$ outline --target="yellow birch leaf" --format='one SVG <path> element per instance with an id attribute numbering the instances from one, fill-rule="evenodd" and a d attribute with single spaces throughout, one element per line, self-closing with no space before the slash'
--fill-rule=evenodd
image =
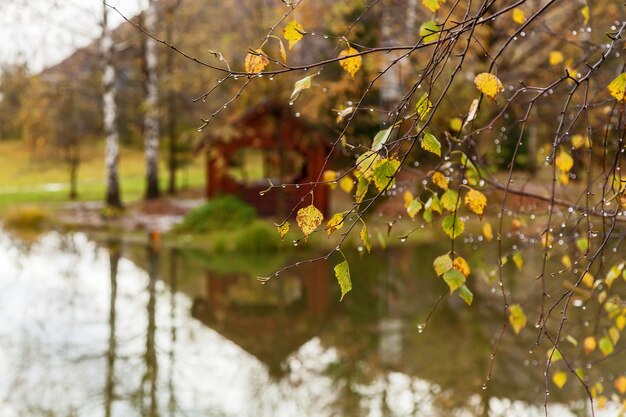
<path id="1" fill-rule="evenodd" d="M 515 23 L 522 25 L 526 20 L 524 12 L 519 8 L 515 8 L 513 11 L 512 18 Z"/>
<path id="2" fill-rule="evenodd" d="M 350 176 L 346 175 L 339 181 L 339 187 L 345 192 L 349 194 L 351 192 L 354 187 L 354 181 Z"/>
<path id="3" fill-rule="evenodd" d="M 282 240 L 283 240 L 285 235 L 286 235 L 289 230 L 290 226 L 289 221 L 288 223 L 287 221 L 282 224 L 278 226 L 277 227 L 278 232 L 281 239 Z"/>
<path id="4" fill-rule="evenodd" d="M 423 38 L 424 43 L 437 40 L 438 37 L 439 27 L 436 21 L 428 21 L 423 23 L 420 27 L 419 31 L 419 35 Z"/>
<path id="5" fill-rule="evenodd" d="M 492 227 L 490 223 L 487 222 L 483 224 L 482 229 L 482 233 L 484 237 L 487 241 L 491 241 L 493 238 L 493 234 Z"/>
<path id="6" fill-rule="evenodd" d="M 413 194 L 409 191 L 405 191 L 403 195 L 404 205 L 405 208 L 407 208 L 410 203 L 414 200 L 414 198 Z"/>
<path id="7" fill-rule="evenodd" d="M 309 235 L 318 227 L 319 227 L 323 219 L 323 215 L 313 204 L 308 206 L 300 209 L 297 213 L 296 220 L 298 225 L 302 230 L 306 238 Z"/>
<path id="8" fill-rule="evenodd" d="M 521 271 L 523 266 L 523 260 L 522 256 L 520 252 L 515 252 L 515 253 L 512 258 L 513 261 L 517 268 L 517 269 Z"/>
<path id="9" fill-rule="evenodd" d="M 593 287 L 595 279 L 593 275 L 588 272 L 587 272 L 583 275 L 582 280 L 582 282 L 586 287 L 591 288 Z"/>
<path id="10" fill-rule="evenodd" d="M 463 126 L 463 121 L 461 118 L 455 117 L 456 118 L 451 118 L 449 122 L 449 126 L 450 130 L 454 132 L 460 132 Z"/>
<path id="11" fill-rule="evenodd" d="M 611 95 L 612 96 L 619 101 L 624 101 L 626 98 L 626 73 L 622 73 L 617 77 L 608 85 L 608 89 Z"/>
<path id="12" fill-rule="evenodd" d="M 340 286 L 341 292 L 341 296 L 340 301 L 342 300 L 346 293 L 352 289 L 351 277 L 350 276 L 349 265 L 346 259 L 344 261 L 338 264 L 334 268 L 334 272 Z"/>
<path id="13" fill-rule="evenodd" d="M 464 200 L 466 206 L 470 210 L 476 214 L 477 214 L 481 219 L 484 213 L 484 210 L 487 204 L 487 200 L 485 196 L 482 192 L 472 189 L 470 189 L 466 194 Z"/>
<path id="14" fill-rule="evenodd" d="M 622 375 L 619 376 L 619 377 L 615 379 L 614 384 L 616 390 L 623 396 L 626 392 L 626 376 Z"/>
<path id="15" fill-rule="evenodd" d="M 280 54 L 281 58 L 284 63 L 288 62 L 287 61 L 287 57 L 283 42 L 279 38 Z"/>
<path id="16" fill-rule="evenodd" d="M 527 320 L 526 316 L 522 308 L 519 304 L 514 304 L 509 307 L 509 321 L 512 327 L 516 334 L 517 334 L 526 326 Z"/>
<path id="17" fill-rule="evenodd" d="M 420 98 L 416 104 L 416 112 L 419 120 L 423 120 L 430 112 L 433 106 L 429 98 L 428 93 L 424 93 Z"/>
<path id="18" fill-rule="evenodd" d="M 570 179 L 568 173 L 561 172 L 559 175 L 558 180 L 559 178 L 559 183 L 565 185 L 569 184 Z"/>
<path id="19" fill-rule="evenodd" d="M 470 275 L 471 271 L 471 270 L 468 264 L 465 259 L 459 256 L 454 259 L 453 264 L 454 269 L 455 269 L 463 274 L 466 278 Z"/>
<path id="20" fill-rule="evenodd" d="M 563 255 L 561 259 L 561 261 L 564 267 L 567 269 L 571 268 L 572 264 L 571 259 L 568 255 Z"/>
<path id="21" fill-rule="evenodd" d="M 599 340 L 598 345 L 600 349 L 604 356 L 608 356 L 610 354 L 614 351 L 614 347 L 613 343 L 609 337 L 605 336 Z"/>
<path id="22" fill-rule="evenodd" d="M 608 401 L 606 396 L 599 396 L 597 402 L 598 409 L 603 409 L 606 407 L 607 401 Z"/>
<path id="23" fill-rule="evenodd" d="M 620 316 L 618 316 L 615 321 L 616 326 L 621 332 L 626 326 L 626 316 L 622 315 Z"/>
<path id="24" fill-rule="evenodd" d="M 589 7 L 590 6 L 586 5 L 581 9 L 581 13 L 582 15 L 584 20 L 583 24 L 586 25 L 589 23 L 590 17 L 590 12 Z"/>
<path id="25" fill-rule="evenodd" d="M 432 182 L 436 185 L 443 190 L 447 190 L 448 188 L 448 181 L 446 177 L 440 172 L 436 171 L 433 175 L 432 178 Z"/>
<path id="26" fill-rule="evenodd" d="M 616 345 L 618 342 L 620 338 L 620 334 L 616 327 L 611 327 L 608 331 L 609 338 L 610 338 L 614 345 Z"/>
<path id="27" fill-rule="evenodd" d="M 573 166 L 574 161 L 572 157 L 563 149 L 561 149 L 555 160 L 556 167 L 563 173 L 568 173 Z"/>
<path id="28" fill-rule="evenodd" d="M 445 0 L 422 0 L 423 5 L 427 8 L 432 12 L 437 12 L 441 6 L 441 5 L 445 3 Z"/>
<path id="29" fill-rule="evenodd" d="M 359 55 L 339 60 L 340 66 L 354 78 L 355 74 L 361 68 L 362 59 L 360 55 Z M 352 55 L 358 54 L 357 50 L 351 47 L 350 47 L 340 52 L 339 58 Z"/>
<path id="30" fill-rule="evenodd" d="M 420 145 L 423 149 L 436 155 L 441 157 L 441 143 L 437 140 L 435 136 L 429 133 L 425 133 Z"/>
<path id="31" fill-rule="evenodd" d="M 492 101 L 495 99 L 496 95 L 504 90 L 503 84 L 501 82 L 494 74 L 488 73 L 481 73 L 476 76 L 474 80 L 475 85 L 480 92 L 484 94 Z"/>
<path id="32" fill-rule="evenodd" d="M 562 371 L 555 372 L 552 378 L 553 383 L 560 389 L 566 384 L 568 377 L 566 373 Z"/>
<path id="33" fill-rule="evenodd" d="M 283 33 L 284 38 L 289 41 L 289 50 L 291 50 L 294 45 L 302 39 L 304 30 L 301 24 L 296 21 L 297 20 L 292 20 L 285 28 Z"/>
<path id="34" fill-rule="evenodd" d="M 462 234 L 465 228 L 465 224 L 459 217 L 454 215 L 455 214 L 451 214 L 443 219 L 442 223 L 442 227 L 445 233 L 452 239 L 454 239 Z"/>
<path id="35" fill-rule="evenodd" d="M 415 199 L 410 202 L 406 208 L 407 210 L 408 215 L 413 219 L 417 213 L 421 210 L 423 206 L 420 200 L 419 199 Z"/>
<path id="36" fill-rule="evenodd" d="M 549 55 L 549 64 L 552 65 L 557 65 L 563 62 L 564 61 L 564 57 L 561 51 L 551 51 Z"/>
<path id="37" fill-rule="evenodd" d="M 323 173 L 323 181 L 328 184 L 328 185 L 331 189 L 335 189 L 337 186 L 336 180 L 337 174 L 335 171 L 329 170 L 325 170 Z"/>
<path id="38" fill-rule="evenodd" d="M 256 49 L 253 54 L 252 51 L 246 55 L 244 63 L 244 67 L 246 72 L 255 74 L 261 72 L 266 68 L 269 63 L 269 59 L 265 55 L 262 49 Z"/>
<path id="39" fill-rule="evenodd" d="M 453 269 L 453 264 L 452 260 L 447 252 L 446 254 L 437 257 L 433 262 L 433 267 L 437 275 L 440 276 L 451 269 Z"/>
<path id="40" fill-rule="evenodd" d="M 583 350 L 585 354 L 588 354 L 592 352 L 596 349 L 597 343 L 594 337 L 592 336 L 587 336 L 583 341 Z"/>
<path id="41" fill-rule="evenodd" d="M 546 357 L 551 360 L 552 363 L 557 362 L 563 359 L 562 355 L 560 351 L 554 347 L 553 347 L 546 352 Z"/>
<path id="42" fill-rule="evenodd" d="M 312 78 L 316 75 L 311 75 L 299 80 L 294 84 L 294 89 L 290 97 L 290 100 L 295 101 L 300 95 L 303 90 L 308 89 L 311 87 L 312 83 Z"/>
<path id="43" fill-rule="evenodd" d="M 589 139 L 586 135 L 584 136 L 580 134 L 575 134 L 577 135 L 572 136 L 571 141 L 572 146 L 574 149 L 578 149 L 584 146 L 588 149 L 591 145 L 591 143 Z"/>
<path id="44" fill-rule="evenodd" d="M 329 236 L 336 231 L 340 229 L 344 226 L 345 221 L 344 223 L 345 212 L 340 212 L 342 213 L 337 213 L 333 215 L 327 223 L 326 226 L 326 231 L 328 236 Z"/>
<path id="45" fill-rule="evenodd" d="M 368 252 L 369 253 L 371 252 L 372 246 L 367 228 L 364 224 L 361 230 L 359 235 L 364 245 Z"/>

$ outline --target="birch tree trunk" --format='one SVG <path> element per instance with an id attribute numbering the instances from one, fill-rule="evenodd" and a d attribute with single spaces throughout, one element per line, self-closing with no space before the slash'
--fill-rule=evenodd
<path id="1" fill-rule="evenodd" d="M 156 41 L 149 37 L 145 37 L 145 44 L 146 90 L 147 94 L 145 102 L 146 106 L 144 122 L 144 139 L 146 163 L 146 192 L 145 197 L 147 200 L 159 198 L 158 177 L 158 159 L 159 137 L 158 90 L 157 60 Z M 148 7 L 145 13 L 145 28 L 148 33 L 154 33 L 156 25 L 156 1 L 150 0 Z"/>
<path id="2" fill-rule="evenodd" d="M 119 155 L 119 134 L 116 123 L 117 121 L 117 111 L 116 98 L 117 92 L 115 82 L 115 70 L 113 62 L 113 42 L 111 33 L 108 24 L 108 9 L 104 0 L 103 1 L 103 9 L 102 32 L 100 47 L 103 64 L 103 85 L 104 89 L 103 98 L 103 109 L 104 129 L 106 141 L 105 152 L 106 186 L 106 192 L 105 201 L 106 205 L 119 208 L 122 207 L 120 193 L 118 169 Z"/>

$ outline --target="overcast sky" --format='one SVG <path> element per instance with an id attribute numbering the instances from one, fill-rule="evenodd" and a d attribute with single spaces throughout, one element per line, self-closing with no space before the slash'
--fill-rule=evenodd
<path id="1" fill-rule="evenodd" d="M 28 62 L 31 71 L 39 71 L 62 60 L 78 48 L 86 46 L 89 42 L 99 36 L 102 11 L 102 0 L 0 0 L 0 66 L 18 62 Z M 144 0 L 110 0 L 106 2 L 115 6 L 128 17 L 135 15 L 142 7 Z M 117 25 L 123 20 L 116 12 L 111 10 L 111 26 Z"/>

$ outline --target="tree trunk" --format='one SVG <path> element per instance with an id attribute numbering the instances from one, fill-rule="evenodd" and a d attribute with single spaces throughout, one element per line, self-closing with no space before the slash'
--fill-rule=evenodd
<path id="1" fill-rule="evenodd" d="M 174 57 L 175 51 L 170 49 L 167 54 L 166 69 L 169 80 L 168 84 L 167 107 L 167 130 L 169 150 L 168 161 L 169 180 L 168 181 L 168 193 L 172 195 L 176 193 L 176 176 L 178 168 L 178 149 L 177 122 L 176 89 L 174 80 L 175 74 L 175 66 Z M 167 8 L 166 25 L 167 23 L 167 32 L 166 37 L 170 43 L 174 44 L 174 15 L 176 10 L 182 2 L 179 0 Z"/>
<path id="2" fill-rule="evenodd" d="M 107 206 L 121 208 L 122 204 L 120 196 L 119 177 L 118 172 L 119 150 L 119 134 L 116 123 L 117 121 L 117 111 L 116 98 L 117 92 L 115 82 L 115 69 L 113 63 L 113 41 L 108 25 L 108 8 L 103 0 L 103 18 L 102 25 L 101 50 L 103 65 L 103 85 L 104 89 L 103 98 L 103 108 L 104 130 L 106 139 L 105 156 L 106 182 L 106 191 L 105 202 Z"/>
<path id="3" fill-rule="evenodd" d="M 158 86 L 156 41 L 149 37 L 145 37 L 145 46 L 146 82 L 146 111 L 144 121 L 144 137 L 146 164 L 146 191 L 145 198 L 148 200 L 159 198 L 158 175 L 159 122 L 158 113 Z M 148 33 L 154 34 L 156 25 L 156 4 L 154 0 L 150 0 L 149 5 L 145 13 L 145 28 Z"/>

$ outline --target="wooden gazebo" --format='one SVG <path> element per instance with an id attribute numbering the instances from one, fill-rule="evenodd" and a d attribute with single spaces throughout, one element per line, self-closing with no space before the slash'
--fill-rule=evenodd
<path id="1" fill-rule="evenodd" d="M 249 111 L 233 124 L 233 134 L 207 138 L 207 170 L 206 195 L 209 199 L 217 195 L 232 194 L 237 195 L 255 207 L 260 215 L 268 216 L 288 214 L 292 208 L 311 204 L 311 200 L 325 215 L 328 210 L 328 187 L 324 185 L 313 186 L 324 167 L 324 161 L 330 149 L 330 143 L 319 131 L 303 120 L 288 106 L 271 102 L 259 106 Z M 269 180 L 276 185 L 287 185 L 261 193 L 269 187 Z M 313 201 L 308 193 L 313 189 Z"/>

